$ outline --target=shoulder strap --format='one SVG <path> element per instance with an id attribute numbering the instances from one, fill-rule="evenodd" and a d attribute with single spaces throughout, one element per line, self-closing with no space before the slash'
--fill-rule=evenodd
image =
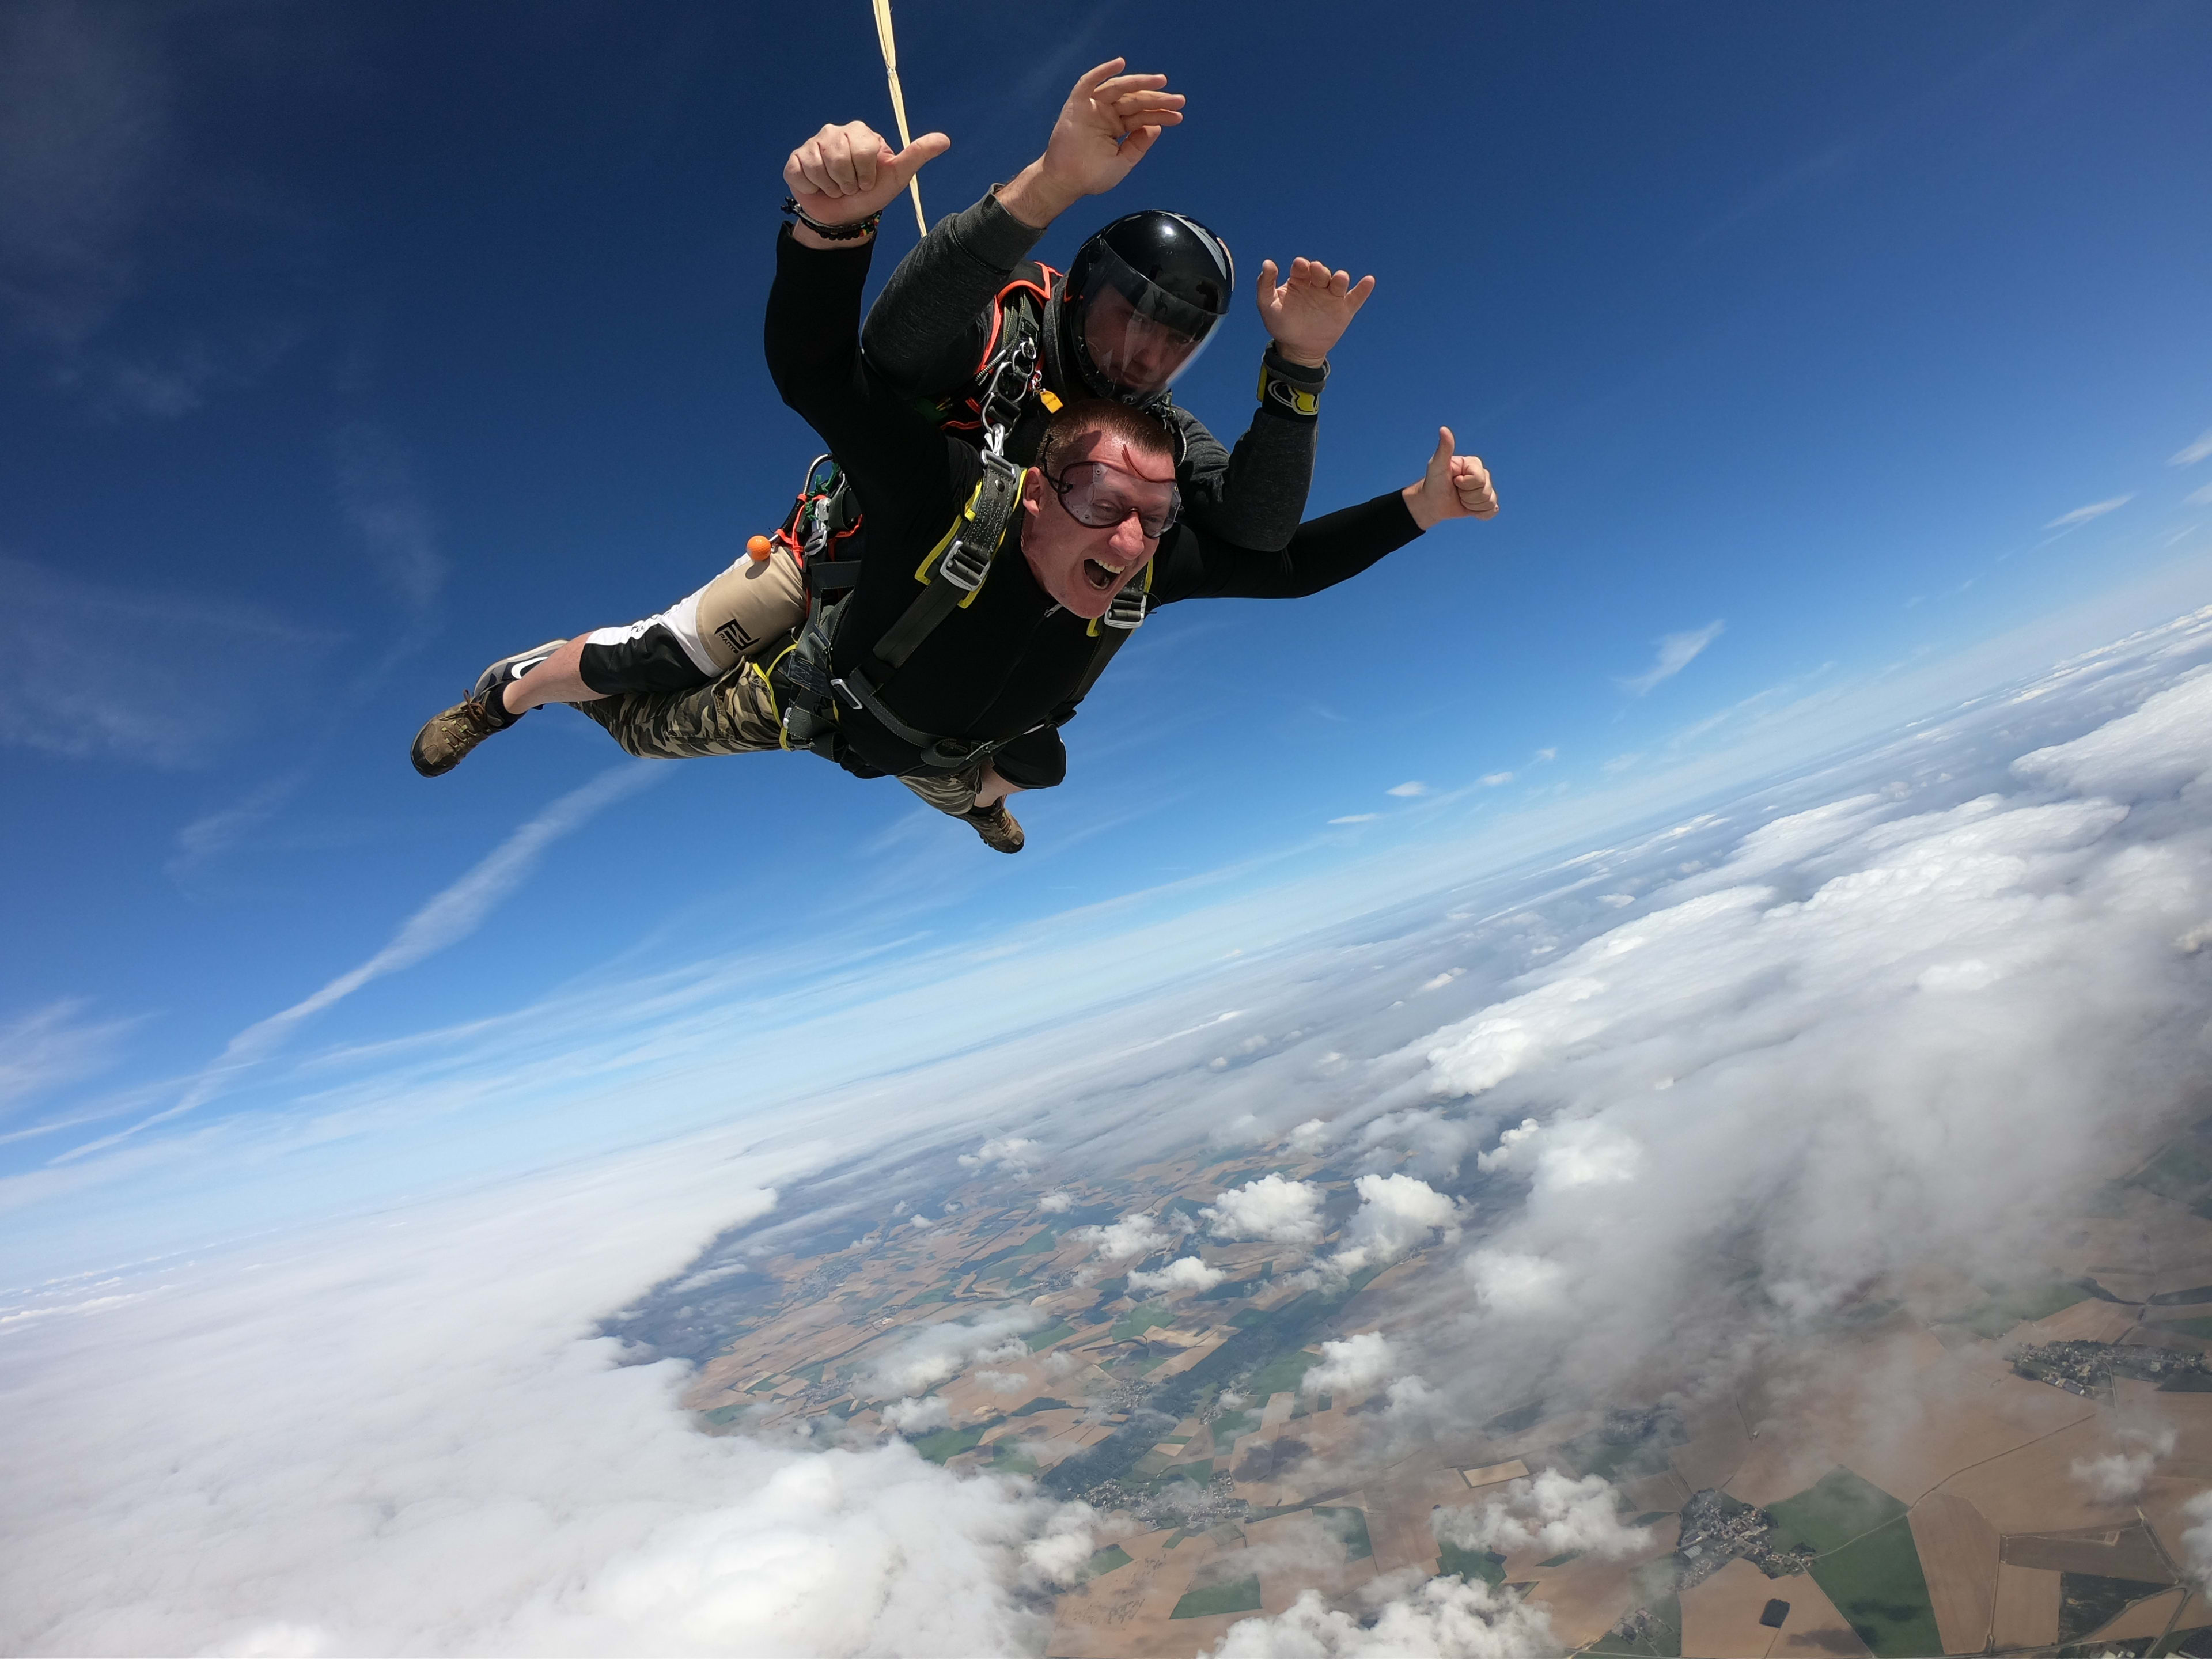
<path id="1" fill-rule="evenodd" d="M 1069 702 L 1079 704 L 1092 690 L 1122 644 L 1144 623 L 1148 611 L 1152 568 L 1148 562 L 1141 585 L 1133 585 L 1116 595 L 1104 616 L 1092 622 L 1088 631 L 1101 641 Z"/>
<path id="2" fill-rule="evenodd" d="M 1005 539 L 1020 497 L 1025 471 L 995 453 L 984 453 L 982 477 L 952 529 L 915 573 L 927 585 L 900 618 L 877 641 L 872 653 L 887 670 L 896 671 L 953 609 L 969 605 L 981 586 Z"/>

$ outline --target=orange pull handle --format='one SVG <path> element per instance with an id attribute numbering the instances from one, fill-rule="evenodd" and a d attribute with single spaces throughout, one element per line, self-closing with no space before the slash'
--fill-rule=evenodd
<path id="1" fill-rule="evenodd" d="M 775 544 L 769 537 L 756 534 L 749 538 L 746 544 L 746 551 L 754 562 L 765 562 L 772 555 Z"/>

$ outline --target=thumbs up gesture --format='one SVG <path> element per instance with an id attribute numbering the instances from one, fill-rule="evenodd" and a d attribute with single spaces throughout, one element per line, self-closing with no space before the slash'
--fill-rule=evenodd
<path id="1" fill-rule="evenodd" d="M 919 168 L 951 148 L 950 138 L 936 131 L 916 137 L 903 151 L 895 153 L 880 135 L 865 123 L 856 121 L 840 125 L 825 125 L 816 136 L 792 151 L 782 173 L 786 185 L 800 211 L 820 224 L 848 225 L 878 213 L 903 191 Z M 851 246 L 818 241 L 802 224 L 794 229 L 795 238 L 810 246 Z"/>
<path id="2" fill-rule="evenodd" d="M 1454 435 L 1449 428 L 1440 428 L 1437 445 L 1427 464 L 1423 479 L 1401 491 L 1411 514 L 1423 532 L 1445 519 L 1472 517 L 1486 520 L 1496 516 L 1500 505 L 1489 472 L 1479 456 L 1455 454 Z"/>

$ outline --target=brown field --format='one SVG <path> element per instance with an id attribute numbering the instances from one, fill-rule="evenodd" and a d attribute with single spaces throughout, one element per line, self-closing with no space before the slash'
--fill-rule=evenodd
<path id="1" fill-rule="evenodd" d="M 1966 1498 L 2003 1534 L 2073 1530 L 2103 1523 L 2118 1527 L 2134 1519 L 2129 1506 L 2100 1504 L 2070 1474 L 2072 1462 L 2110 1449 L 2107 1437 L 2093 1409 L 2065 1428 L 1951 1478 L 1943 1489 Z M 2086 1409 L 2087 1404 L 2054 1389 L 2045 1391 Z"/>
<path id="2" fill-rule="evenodd" d="M 2039 1343 L 2060 1340 L 2086 1340 L 2117 1342 L 2138 1323 L 2138 1309 L 2093 1298 L 2076 1303 L 2046 1318 L 2019 1327 L 2008 1334 L 2007 1341 Z"/>
<path id="3" fill-rule="evenodd" d="M 1692 1437 L 1671 1453 L 1673 1467 L 1691 1491 L 1725 1487 L 1743 1466 L 1753 1445 L 1733 1398 L 1714 1402 L 1694 1414 L 1687 1425 Z"/>
<path id="4" fill-rule="evenodd" d="M 2047 1645 L 2057 1641 L 2060 1604 L 2060 1575 L 2057 1572 L 2004 1565 L 1999 1568 L 1991 1639 L 1992 1647 L 2001 1650 L 2011 1647 Z"/>
<path id="5" fill-rule="evenodd" d="M 1537 1581 L 1529 1600 L 1542 1606 L 1551 1617 L 1554 1633 L 1561 1644 L 1571 1649 L 1594 1642 L 1616 1623 L 1629 1608 L 1632 1592 L 1631 1574 L 1640 1562 L 1671 1554 L 1679 1538 L 1679 1521 L 1671 1516 L 1650 1528 L 1654 1540 L 1647 1555 L 1614 1561 L 1589 1555 L 1553 1569 L 1536 1565 L 1540 1550 L 1509 1559 L 1506 1569 L 1509 1582 Z"/>
<path id="6" fill-rule="evenodd" d="M 1769 1579 L 1749 1563 L 1738 1559 L 1682 1595 L 1682 1653 L 1698 1659 L 1764 1659 L 1770 1654 L 1864 1655 L 1868 1650 L 1832 1604 L 1808 1575 Z M 1779 1631 L 1760 1625 L 1759 1617 L 1770 1598 L 1788 1601 L 1790 1609 Z"/>
<path id="7" fill-rule="evenodd" d="M 2002 1559 L 2007 1565 L 2158 1583 L 2172 1583 L 2172 1575 L 2143 1526 L 2134 1525 L 2052 1534 L 2008 1534 L 2002 1542 Z"/>
<path id="8" fill-rule="evenodd" d="M 1946 1653 L 1978 1653 L 1985 1645 L 1992 1623 L 2001 1545 L 1996 1529 L 1966 1499 L 1946 1491 L 1926 1495 L 1911 1510 L 1909 1518 Z"/>

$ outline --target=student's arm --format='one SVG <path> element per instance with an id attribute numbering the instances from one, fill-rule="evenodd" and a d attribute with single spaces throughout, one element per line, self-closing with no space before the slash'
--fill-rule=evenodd
<path id="1" fill-rule="evenodd" d="M 1446 518 L 1495 516 L 1498 503 L 1489 475 L 1478 457 L 1455 455 L 1449 429 L 1441 429 L 1439 443 L 1419 483 L 1302 524 L 1286 548 L 1274 554 L 1230 544 L 1196 526 L 1177 526 L 1156 555 L 1153 588 L 1157 604 L 1203 597 L 1295 598 L 1310 595 L 1358 574 Z"/>

